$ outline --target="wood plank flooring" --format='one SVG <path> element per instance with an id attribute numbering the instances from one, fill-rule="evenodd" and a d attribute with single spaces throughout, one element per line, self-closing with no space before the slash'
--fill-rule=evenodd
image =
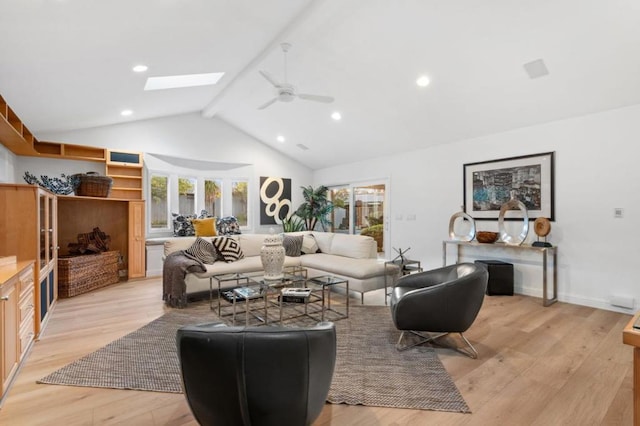
<path id="1" fill-rule="evenodd" d="M 632 396 L 632 348 L 622 344 L 622 331 L 630 316 L 591 308 L 559 303 L 543 309 L 539 299 L 515 295 L 487 297 L 476 321 L 466 335 L 479 351 L 479 360 L 472 360 L 448 349 L 437 349 L 441 359 L 473 412 L 469 414 L 327 404 L 316 425 L 631 425 L 633 417 Z M 161 300 L 161 280 L 157 278 L 123 283 L 58 302 L 43 336 L 35 343 L 0 412 L 0 426 L 77 425 L 197 425 L 182 394 L 173 394 L 64 386 L 37 385 L 36 380 L 142 326 L 167 311 Z M 367 304 L 383 304 L 382 291 L 364 296 Z M 460 344 L 459 337 L 449 337 L 449 343 Z M 351 303 L 359 303 L 359 296 L 353 295 Z"/>

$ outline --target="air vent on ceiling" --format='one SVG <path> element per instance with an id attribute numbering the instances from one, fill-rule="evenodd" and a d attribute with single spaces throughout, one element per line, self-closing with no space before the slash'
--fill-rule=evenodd
<path id="1" fill-rule="evenodd" d="M 525 64 L 523 66 L 529 77 L 533 79 L 545 76 L 549 74 L 549 72 L 542 58 Z"/>
<path id="2" fill-rule="evenodd" d="M 310 149 L 308 147 L 302 144 L 297 144 L 296 146 L 302 150 L 306 151 L 306 150 Z"/>

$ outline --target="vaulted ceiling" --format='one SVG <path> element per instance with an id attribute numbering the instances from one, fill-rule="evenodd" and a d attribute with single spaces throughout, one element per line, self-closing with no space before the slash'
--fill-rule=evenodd
<path id="1" fill-rule="evenodd" d="M 640 3 L 636 0 L 548 0 L 526 1 L 498 0 L 261 0 L 44 0 L 22 1 L 0 0 L 0 93 L 34 133 L 64 131 L 197 111 L 206 119 L 219 118 L 314 169 L 409 150 L 467 139 L 517 128 L 640 103 Z M 284 80 L 281 42 L 289 42 L 287 77 L 301 92 L 335 97 L 331 104 L 300 100 L 277 102 L 262 111 L 256 108 L 275 96 L 274 89 L 257 71 L 266 70 L 278 81 Z M 218 85 L 144 92 L 146 77 L 225 71 Z M 532 80 L 522 65 L 542 58 L 550 74 Z M 426 87 L 417 87 L 416 78 L 427 74 L 431 83 Z M 132 66 L 142 63 L 150 67 L 146 73 L 132 73 Z M 339 122 L 329 116 L 337 110 L 343 115 Z M 132 116 L 121 117 L 122 109 L 132 109 Z"/>

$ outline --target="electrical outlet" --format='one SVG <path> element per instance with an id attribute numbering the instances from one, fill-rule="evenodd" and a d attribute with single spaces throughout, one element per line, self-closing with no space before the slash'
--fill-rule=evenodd
<path id="1" fill-rule="evenodd" d="M 614 208 L 614 218 L 623 218 L 624 216 L 624 209 L 622 208 Z"/>

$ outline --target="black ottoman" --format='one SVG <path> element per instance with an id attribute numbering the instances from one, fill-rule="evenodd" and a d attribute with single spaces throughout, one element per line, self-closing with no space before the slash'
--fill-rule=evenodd
<path id="1" fill-rule="evenodd" d="M 476 260 L 475 263 L 484 264 L 487 269 L 489 274 L 486 295 L 513 295 L 514 291 L 514 279 L 513 264 L 497 260 Z"/>

